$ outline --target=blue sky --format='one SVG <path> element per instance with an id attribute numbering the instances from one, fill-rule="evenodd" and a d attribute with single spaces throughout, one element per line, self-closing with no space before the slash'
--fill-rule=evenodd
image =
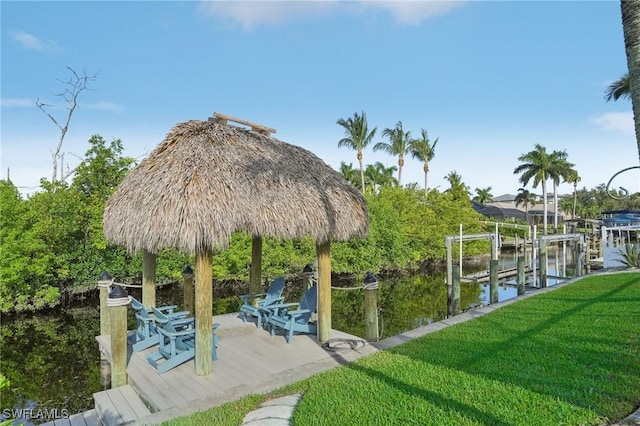
<path id="1" fill-rule="evenodd" d="M 336 146 L 344 131 L 335 121 L 365 110 L 370 126 L 379 128 L 375 141 L 382 141 L 382 129 L 391 128 L 399 121 L 417 137 L 424 127 L 432 139 L 439 138 L 429 177 L 429 187 L 448 188 L 444 176 L 455 170 L 470 189 L 492 187 L 493 196 L 516 192 L 521 185 L 513 173 L 518 157 L 539 143 L 549 150 L 566 150 L 588 189 L 607 182 L 615 172 L 638 163 L 630 100 L 606 103 L 603 95 L 607 85 L 626 71 L 619 1 L 584 2 L 570 1 L 367 2 L 245 1 L 217 2 L 61 2 L 1 1 L 1 174 L 4 179 L 9 167 L 12 181 L 26 193 L 51 173 L 51 153 L 59 137 L 59 130 L 35 105 L 36 98 L 53 105 L 49 111 L 61 121 L 66 115 L 62 99 L 54 95 L 65 89 L 60 81 L 70 78 L 66 67 L 99 75 L 82 95 L 62 150 L 71 167 L 87 149 L 87 141 L 93 134 L 122 139 L 127 155 L 141 159 L 155 147 L 175 124 L 192 119 L 206 119 L 216 111 L 278 129 L 275 137 L 310 150 L 336 169 L 342 160 L 357 166 L 355 152 Z M 402 183 L 416 182 L 423 187 L 422 164 L 408 157 L 403 172 Z M 397 164 L 397 159 L 368 148 L 364 154 L 364 163 L 383 162 L 387 167 Z M 639 188 L 637 172 L 627 172 L 613 183 L 637 192 Z M 570 184 L 561 184 L 560 193 L 572 192 Z"/>

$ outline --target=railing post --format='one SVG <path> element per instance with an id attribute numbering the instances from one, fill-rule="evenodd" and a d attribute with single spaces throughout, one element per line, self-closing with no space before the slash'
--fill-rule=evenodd
<path id="1" fill-rule="evenodd" d="M 453 316 L 459 315 L 461 310 L 460 307 L 460 270 L 459 265 L 452 265 L 452 288 L 451 303 L 451 307 L 450 311 Z"/>
<path id="2" fill-rule="evenodd" d="M 106 271 L 103 271 L 100 276 L 98 281 L 100 304 L 100 335 L 110 335 L 110 329 L 109 314 L 107 302 L 111 288 L 111 284 L 113 283 L 113 279 L 110 273 Z"/>
<path id="3" fill-rule="evenodd" d="M 111 387 L 114 388 L 126 385 L 127 381 L 126 367 L 127 365 L 127 306 L 130 302 L 127 291 L 118 285 L 115 285 L 109 294 L 108 304 L 110 316 L 111 338 Z"/>
<path id="4" fill-rule="evenodd" d="M 518 256 L 517 259 L 517 295 L 521 295 L 525 294 L 525 283 L 526 279 L 525 272 L 525 265 L 526 261 L 524 256 Z"/>
<path id="5" fill-rule="evenodd" d="M 311 288 L 312 285 L 313 269 L 310 264 L 306 264 L 303 269 L 302 274 L 303 278 L 302 279 L 302 287 L 303 293 L 310 288 Z"/>
<path id="6" fill-rule="evenodd" d="M 498 260 L 490 260 L 490 300 L 490 304 L 498 303 L 499 299 L 498 294 Z"/>
<path id="7" fill-rule="evenodd" d="M 540 282 L 540 288 L 544 288 L 547 287 L 547 265 L 548 261 L 547 246 L 545 239 L 541 239 L 539 249 L 539 260 Z"/>

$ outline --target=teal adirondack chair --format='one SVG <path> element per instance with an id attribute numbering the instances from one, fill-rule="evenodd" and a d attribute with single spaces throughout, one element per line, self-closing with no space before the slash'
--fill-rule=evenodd
<path id="1" fill-rule="evenodd" d="M 285 298 L 281 296 L 285 286 L 285 281 L 284 277 L 279 277 L 270 283 L 267 292 L 261 293 L 248 294 L 239 296 L 243 302 L 240 311 L 243 321 L 246 322 L 249 315 L 256 318 L 256 326 L 260 328 L 263 324 L 263 313 L 262 308 L 278 303 L 282 303 Z M 251 303 L 253 299 L 255 306 Z"/>
<path id="2" fill-rule="evenodd" d="M 311 314 L 317 310 L 317 286 L 314 285 L 305 291 L 299 303 L 274 304 L 267 307 L 261 308 L 271 335 L 275 334 L 276 329 L 283 329 L 287 343 L 291 343 L 294 333 L 301 333 L 312 334 L 316 333 L 317 328 L 315 323 L 310 322 Z"/>
<path id="3" fill-rule="evenodd" d="M 160 375 L 194 358 L 195 356 L 195 319 L 191 318 L 184 320 L 172 320 L 156 309 L 152 308 L 155 316 L 159 334 L 159 345 L 157 350 L 147 356 L 147 361 L 156 368 Z M 212 359 L 217 361 L 217 355 L 216 346 L 220 339 L 215 332 L 219 325 L 218 323 L 214 323 L 212 333 Z M 186 327 L 185 321 L 190 321 L 190 324 Z"/>
<path id="4" fill-rule="evenodd" d="M 133 351 L 138 352 L 155 345 L 159 343 L 159 337 L 156 324 L 156 318 L 151 309 L 147 309 L 143 304 L 131 296 L 131 305 L 134 309 L 137 323 L 136 334 L 136 342 L 133 346 Z M 173 320 L 181 320 L 186 318 L 189 313 L 188 311 L 175 312 L 176 304 L 155 308 L 164 315 Z M 176 322 L 174 325 L 179 328 L 185 328 Z M 184 323 L 189 324 L 188 321 Z"/>

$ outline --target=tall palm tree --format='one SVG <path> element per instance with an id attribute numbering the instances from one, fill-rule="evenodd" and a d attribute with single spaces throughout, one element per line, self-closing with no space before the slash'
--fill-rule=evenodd
<path id="1" fill-rule="evenodd" d="M 491 191 L 492 187 L 488 187 L 484 188 L 475 188 L 476 194 L 476 196 L 472 200 L 484 206 L 487 202 L 491 202 L 493 199 L 493 194 L 491 194 Z"/>
<path id="2" fill-rule="evenodd" d="M 529 221 L 528 213 L 530 205 L 532 208 L 537 201 L 537 195 L 531 192 L 524 188 L 519 188 L 516 196 L 514 200 L 515 205 L 516 209 L 519 205 L 524 205 L 525 211 L 525 217 L 528 224 Z"/>
<path id="3" fill-rule="evenodd" d="M 574 164 L 567 162 L 568 154 L 564 151 L 559 151 L 555 150 L 550 154 L 551 166 L 549 172 L 549 177 L 551 180 L 553 185 L 554 203 L 554 229 L 557 233 L 558 223 L 558 196 L 557 191 L 561 179 L 573 168 Z"/>
<path id="4" fill-rule="evenodd" d="M 403 129 L 402 122 L 399 120 L 394 129 L 388 128 L 384 129 L 382 135 L 389 138 L 390 143 L 383 142 L 379 142 L 374 145 L 373 150 L 376 151 L 380 150 L 392 155 L 398 156 L 398 186 L 401 186 L 401 182 L 402 168 L 404 164 L 404 155 L 408 153 L 411 139 L 411 134 L 408 130 L 406 133 Z"/>
<path id="5" fill-rule="evenodd" d="M 577 186 L 581 179 L 578 173 L 575 169 L 570 169 L 564 177 L 565 182 L 569 183 L 573 185 L 573 201 L 572 218 L 576 217 L 577 192 Z"/>
<path id="6" fill-rule="evenodd" d="M 357 186 L 359 182 L 360 178 L 359 171 L 353 168 L 352 163 L 346 164 L 343 160 L 340 163 L 340 168 L 339 172 L 344 178 L 350 182 L 355 186 Z"/>
<path id="7" fill-rule="evenodd" d="M 611 83 L 605 92 L 605 100 L 608 102 L 612 100 L 615 101 L 622 98 L 629 98 L 630 94 L 629 73 L 627 72 L 617 80 Z"/>
<path id="8" fill-rule="evenodd" d="M 543 224 L 544 234 L 547 234 L 547 215 L 548 211 L 547 188 L 546 184 L 553 166 L 550 154 L 546 152 L 546 148 L 536 143 L 535 149 L 525 154 L 521 155 L 517 160 L 523 163 L 514 169 L 514 174 L 522 174 L 519 180 L 525 187 L 533 178 L 533 186 L 535 189 L 541 183 L 543 195 Z"/>
<path id="9" fill-rule="evenodd" d="M 621 12 L 627 62 L 629 74 L 629 83 L 634 117 L 636 142 L 640 159 L 640 2 L 636 1 L 621 0 Z"/>
<path id="10" fill-rule="evenodd" d="M 363 155 L 363 151 L 371 141 L 375 135 L 377 128 L 375 127 L 369 132 L 366 114 L 363 110 L 361 115 L 356 112 L 351 118 L 343 119 L 341 118 L 337 120 L 337 124 L 344 128 L 345 137 L 338 142 L 338 147 L 346 146 L 356 151 L 359 164 L 361 181 L 361 189 L 363 193 L 365 189 L 364 176 Z"/>
<path id="11" fill-rule="evenodd" d="M 423 169 L 425 176 L 424 184 L 425 196 L 428 192 L 428 182 L 429 162 L 435 157 L 435 147 L 439 139 L 437 137 L 432 144 L 428 137 L 427 131 L 425 129 L 421 129 L 421 138 L 417 139 L 411 140 L 409 146 L 409 150 L 413 158 L 423 162 Z"/>

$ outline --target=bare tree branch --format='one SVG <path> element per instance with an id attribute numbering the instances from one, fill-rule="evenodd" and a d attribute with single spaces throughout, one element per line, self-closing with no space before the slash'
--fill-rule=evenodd
<path id="1" fill-rule="evenodd" d="M 68 80 L 57 80 L 66 85 L 64 92 L 55 95 L 64 99 L 68 111 L 63 124 L 54 117 L 46 108 L 53 106 L 41 102 L 39 98 L 36 101 L 36 105 L 56 126 L 60 131 L 60 135 L 56 148 L 51 151 L 53 168 L 52 175 L 52 183 L 56 181 L 59 163 L 63 161 L 60 152 L 69 128 L 70 121 L 77 107 L 79 107 L 78 102 L 79 97 L 82 92 L 89 89 L 89 83 L 96 80 L 99 71 L 92 75 L 88 74 L 84 68 L 81 75 L 68 65 L 67 70 L 72 74 Z M 61 170 L 61 182 L 69 177 L 72 173 L 63 174 Z"/>

